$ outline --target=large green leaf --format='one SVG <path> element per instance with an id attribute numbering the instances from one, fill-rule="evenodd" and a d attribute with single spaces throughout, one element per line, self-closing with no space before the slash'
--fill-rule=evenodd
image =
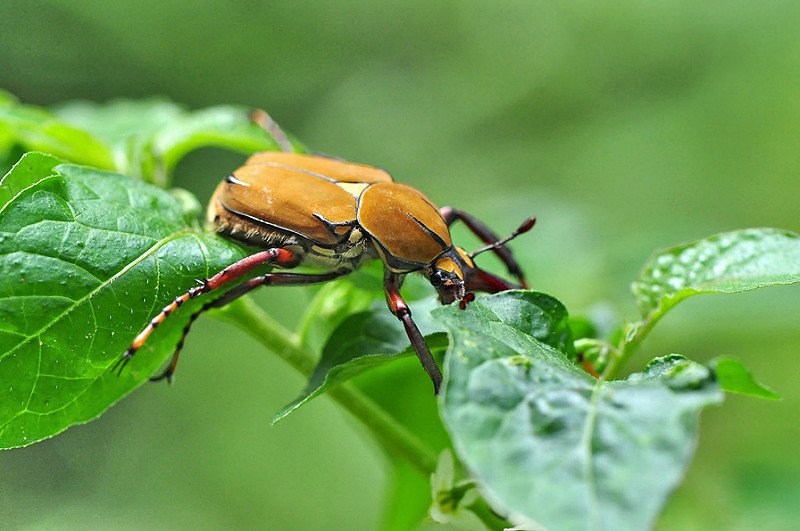
<path id="1" fill-rule="evenodd" d="M 68 102 L 57 106 L 53 112 L 35 106 L 19 104 L 10 94 L 4 93 L 0 95 L 0 163 L 4 164 L 20 149 L 48 152 L 70 162 L 114 170 L 127 175 L 136 176 L 164 187 L 169 186 L 171 174 L 178 162 L 190 152 L 205 147 L 219 147 L 248 154 L 261 150 L 274 150 L 279 148 L 272 136 L 251 120 L 251 109 L 241 106 L 220 106 L 192 111 L 170 101 L 158 98 L 137 101 L 117 100 L 102 104 L 83 101 Z M 305 150 L 299 142 L 292 141 L 299 152 Z"/>
<path id="2" fill-rule="evenodd" d="M 547 310 L 523 307 L 522 302 L 537 307 L 536 299 L 500 294 L 475 301 L 464 312 L 450 307 L 435 312 L 448 328 L 452 340 L 445 364 L 445 380 L 441 401 L 441 414 L 462 462 L 472 471 L 498 509 L 534 521 L 550 529 L 644 529 L 650 527 L 668 495 L 681 479 L 694 449 L 700 408 L 723 400 L 711 370 L 679 357 L 668 357 L 653 364 L 647 371 L 620 382 L 596 380 L 575 366 L 568 355 L 539 340 L 535 335 L 553 338 L 566 322 L 546 320 Z"/>
<path id="3" fill-rule="evenodd" d="M 221 147 L 249 154 L 255 151 L 279 149 L 272 136 L 250 120 L 250 109 L 237 106 L 220 106 L 188 112 L 184 107 L 164 99 L 152 99 L 141 101 L 118 100 L 105 104 L 78 101 L 60 105 L 56 110 L 58 116 L 67 122 L 83 129 L 104 140 L 113 150 L 117 170 L 123 173 L 140 177 L 163 186 L 169 185 L 169 177 L 176 164 L 189 152 L 205 147 Z"/>
<path id="4" fill-rule="evenodd" d="M 113 100 L 103 104 L 82 100 L 70 101 L 59 104 L 53 108 L 53 112 L 62 120 L 73 126 L 86 131 L 116 149 L 123 147 L 122 151 L 124 156 L 124 147 L 133 136 L 144 138 L 152 136 L 159 130 L 180 119 L 185 112 L 184 108 L 175 103 L 163 98 L 152 98 L 140 100 Z"/>
<path id="5" fill-rule="evenodd" d="M 72 165 L 53 166 L 53 158 L 29 153 L 2 182 L 0 197 L 11 197 L 0 214 L 0 381 L 6 382 L 0 391 L 0 448 L 22 446 L 53 435 L 74 424 L 91 420 L 146 379 L 167 359 L 198 300 L 184 306 L 158 330 L 119 377 L 109 371 L 137 333 L 160 308 L 195 283 L 195 279 L 206 277 L 247 254 L 243 249 L 216 236 L 196 230 L 185 219 L 179 203 L 169 194 L 135 179 Z"/>
<path id="6" fill-rule="evenodd" d="M 111 151 L 104 143 L 88 132 L 68 124 L 46 110 L 32 106 L 16 104 L 11 100 L 6 100 L 0 107 L 0 154 L 9 151 L 15 146 L 20 146 L 26 150 L 36 150 L 43 151 L 73 162 L 108 169 L 114 168 L 114 162 Z"/>
<path id="7" fill-rule="evenodd" d="M 643 318 L 653 320 L 662 315 L 683 299 L 700 293 L 735 293 L 770 286 L 800 283 L 800 234 L 776 229 L 765 228 L 761 229 L 748 229 L 720 234 L 688 244 L 678 246 L 657 252 L 648 262 L 637 280 L 633 283 L 632 288 Z"/>
<path id="8" fill-rule="evenodd" d="M 58 159 L 46 154 L 33 152 L 28 154 L 20 159 L 4 177 L 0 181 L 0 214 L 6 207 L 18 194 L 27 188 L 36 184 L 39 180 L 47 178 L 54 173 L 53 169 L 62 162 Z"/>

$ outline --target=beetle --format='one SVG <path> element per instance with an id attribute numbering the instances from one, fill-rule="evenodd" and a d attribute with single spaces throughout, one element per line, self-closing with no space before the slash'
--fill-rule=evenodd
<path id="1" fill-rule="evenodd" d="M 288 270 L 304 264 L 324 269 L 321 273 L 270 272 L 250 278 L 203 306 L 191 315 L 169 364 L 160 375 L 150 379 L 171 381 L 185 339 L 192 324 L 203 311 L 225 305 L 259 286 L 276 285 L 302 285 L 325 282 L 348 274 L 369 260 L 381 259 L 384 267 L 384 289 L 389 309 L 403 325 L 415 352 L 438 393 L 442 375 L 400 292 L 405 275 L 422 272 L 436 290 L 443 305 L 458 301 L 462 309 L 474 298 L 474 291 L 496 292 L 528 286 L 523 272 L 505 244 L 533 227 L 536 218 L 529 218 L 509 236 L 502 239 L 475 217 L 451 207 L 439 208 L 416 188 L 396 182 L 386 170 L 327 156 L 300 154 L 280 127 L 264 111 L 254 111 L 252 119 L 275 138 L 282 151 L 257 152 L 219 184 L 211 199 L 207 214 L 208 221 L 222 236 L 262 249 L 229 266 L 180 295 L 158 313 L 136 337 L 112 370 L 122 370 L 158 326 L 188 300 L 220 289 L 243 278 L 262 265 Z M 471 254 L 453 245 L 449 228 L 458 219 L 486 244 Z M 492 250 L 517 280 L 516 284 L 476 267 L 473 259 L 477 254 Z"/>

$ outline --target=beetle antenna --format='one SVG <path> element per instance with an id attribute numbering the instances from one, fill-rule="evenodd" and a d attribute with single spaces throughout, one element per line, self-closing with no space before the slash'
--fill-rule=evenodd
<path id="1" fill-rule="evenodd" d="M 487 251 L 501 247 L 516 237 L 529 231 L 533 228 L 536 222 L 536 216 L 527 219 L 514 231 L 508 236 L 493 243 L 484 246 L 474 251 L 468 255 L 471 259 L 480 254 Z"/>

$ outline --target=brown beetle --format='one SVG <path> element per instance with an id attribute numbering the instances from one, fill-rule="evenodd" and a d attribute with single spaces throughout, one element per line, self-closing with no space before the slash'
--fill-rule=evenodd
<path id="1" fill-rule="evenodd" d="M 208 221 L 224 236 L 265 250 L 242 259 L 178 297 L 160 312 L 134 340 L 117 365 L 121 370 L 159 324 L 186 301 L 240 279 L 258 267 L 266 265 L 290 269 L 302 264 L 323 267 L 327 272 L 316 274 L 271 272 L 249 279 L 204 306 L 192 315 L 168 367 L 157 379 L 171 379 L 186 335 L 195 319 L 205 310 L 222 306 L 261 285 L 300 285 L 324 282 L 348 274 L 368 260 L 380 259 L 384 265 L 384 288 L 390 310 L 403 324 L 416 353 L 438 392 L 442 376 L 399 290 L 406 274 L 417 272 L 424 274 L 436 289 L 443 305 L 458 301 L 462 308 L 474 298 L 473 291 L 497 292 L 527 286 L 523 273 L 504 243 L 533 227 L 536 218 L 529 218 L 512 235 L 502 239 L 473 216 L 449 207 L 439 209 L 419 191 L 409 186 L 397 183 L 382 169 L 323 156 L 298 154 L 282 130 L 262 111 L 256 111 L 253 119 L 273 135 L 283 151 L 256 153 L 222 182 L 215 191 L 208 209 Z M 475 254 L 493 250 L 520 283 L 516 285 L 478 268 L 473 261 Z M 449 225 L 461 219 L 486 245 L 471 254 L 452 244 Z"/>

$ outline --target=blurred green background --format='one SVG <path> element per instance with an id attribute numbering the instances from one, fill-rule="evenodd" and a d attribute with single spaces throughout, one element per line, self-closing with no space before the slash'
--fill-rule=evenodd
<path id="1" fill-rule="evenodd" d="M 268 109 L 280 123 L 314 149 L 385 167 L 441 204 L 453 204 L 477 214 L 504 233 L 532 212 L 540 217 L 536 230 L 514 245 L 536 288 L 562 299 L 574 315 L 615 310 L 634 317 L 628 285 L 653 249 L 737 228 L 768 225 L 800 231 L 800 5 L 796 2 L 568 2 L 261 2 L 253 0 L 190 3 L 5 0 L 0 4 L 0 85 L 26 102 L 45 105 L 77 97 L 94 100 L 162 95 L 194 107 L 236 102 Z M 321 398 L 273 429 L 268 423 L 273 412 L 296 395 L 304 384 L 299 376 L 245 336 L 213 319 L 203 319 L 190 337 L 175 385 L 147 385 L 96 421 L 30 448 L 0 453 L 0 528 L 159 528 L 372 529 L 379 526 L 388 473 L 381 454 L 349 417 Z M 778 404 L 737 397 L 704 414 L 699 449 L 686 482 L 675 494 L 658 526 L 662 529 L 791 529 L 800 518 L 800 391 L 796 381 L 800 339 L 798 288 L 776 288 L 757 293 L 690 299 L 660 325 L 630 368 L 639 369 L 647 357 L 676 351 L 702 361 L 721 354 L 737 356 L 785 397 Z M 192 155 L 179 168 L 177 183 L 207 198 L 218 179 L 243 159 L 237 155 L 210 150 Z M 283 288 L 260 294 L 258 300 L 289 325 L 313 293 L 309 290 Z M 459 231 L 468 248 L 475 243 Z M 408 401 L 399 387 L 397 402 Z"/>

